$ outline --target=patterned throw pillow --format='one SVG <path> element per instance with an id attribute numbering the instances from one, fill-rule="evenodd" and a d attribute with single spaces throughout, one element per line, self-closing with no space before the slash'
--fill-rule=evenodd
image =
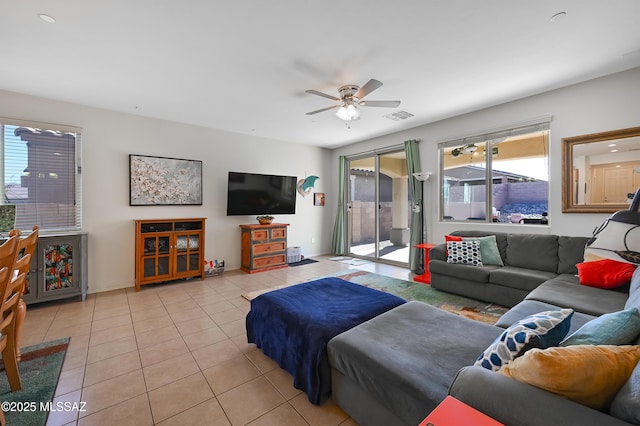
<path id="1" fill-rule="evenodd" d="M 483 266 L 481 256 L 480 247 L 480 243 L 477 239 L 472 241 L 447 241 L 447 263 L 464 264 L 476 266 Z"/>
<path id="2" fill-rule="evenodd" d="M 574 312 L 572 309 L 563 309 L 558 311 L 547 311 L 529 316 L 515 323 L 506 329 L 477 359 L 474 365 L 483 367 L 493 371 L 497 371 L 517 357 L 524 354 L 528 350 L 534 348 L 544 349 L 558 344 L 567 334 L 570 328 L 570 320 Z"/>

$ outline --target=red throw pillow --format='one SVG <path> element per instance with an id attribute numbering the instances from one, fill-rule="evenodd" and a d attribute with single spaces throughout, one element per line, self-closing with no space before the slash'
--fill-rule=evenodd
<path id="1" fill-rule="evenodd" d="M 445 235 L 445 242 L 454 241 L 463 241 L 463 238 L 459 236 L 447 235 Z M 445 249 L 445 254 L 448 258 L 448 251 L 449 250 Z"/>
<path id="2" fill-rule="evenodd" d="M 599 288 L 608 289 L 619 287 L 629 282 L 636 268 L 636 265 L 609 259 L 600 260 L 580 263 L 576 265 L 580 282 L 582 285 Z"/>

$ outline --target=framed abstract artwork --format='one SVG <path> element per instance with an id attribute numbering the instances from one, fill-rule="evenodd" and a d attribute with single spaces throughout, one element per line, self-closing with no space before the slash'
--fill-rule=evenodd
<path id="1" fill-rule="evenodd" d="M 129 154 L 130 185 L 130 198 L 129 205 L 134 206 L 163 205 L 202 205 L 202 161 Z"/>

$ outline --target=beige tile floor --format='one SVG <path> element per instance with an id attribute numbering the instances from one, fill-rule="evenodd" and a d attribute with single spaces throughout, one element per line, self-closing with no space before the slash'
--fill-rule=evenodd
<path id="1" fill-rule="evenodd" d="M 331 400 L 321 406 L 310 405 L 305 395 L 292 386 L 292 377 L 246 340 L 244 320 L 250 305 L 240 294 L 289 283 L 293 284 L 349 268 L 360 269 L 409 280 L 412 276 L 408 269 L 373 262 L 354 266 L 318 257 L 319 263 L 253 274 L 227 270 L 223 276 L 197 280 L 145 286 L 137 294 L 133 288 L 89 295 L 84 303 L 78 300 L 29 306 L 21 347 L 69 336 L 71 340 L 53 401 L 85 402 L 85 412 L 56 412 L 49 415 L 48 425 L 148 425 L 157 424 L 200 425 L 356 425 L 354 421 Z"/>

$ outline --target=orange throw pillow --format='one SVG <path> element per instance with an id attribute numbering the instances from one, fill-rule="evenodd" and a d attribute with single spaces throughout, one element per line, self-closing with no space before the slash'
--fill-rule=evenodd
<path id="1" fill-rule="evenodd" d="M 637 265 L 608 259 L 602 259 L 600 260 L 580 263 L 576 265 L 580 282 L 582 285 L 605 289 L 612 289 L 623 285 L 629 283 Z"/>
<path id="2" fill-rule="evenodd" d="M 640 358 L 640 346 L 590 345 L 576 345 L 564 347 L 554 347 L 543 350 L 539 349 L 532 349 L 501 368 L 498 373 L 593 408 L 603 410 L 607 408 L 619 390 L 629 378 Z"/>

